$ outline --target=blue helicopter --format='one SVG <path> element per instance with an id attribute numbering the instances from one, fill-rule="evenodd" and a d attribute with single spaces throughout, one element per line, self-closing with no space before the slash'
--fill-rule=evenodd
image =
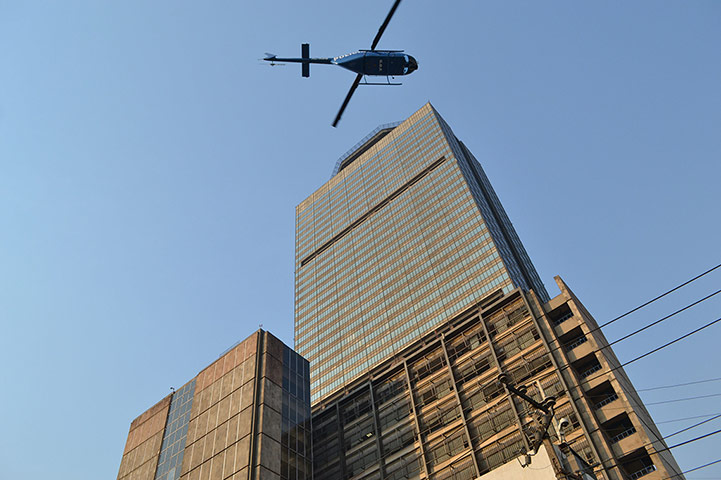
<path id="1" fill-rule="evenodd" d="M 359 85 L 400 85 L 400 83 L 392 83 L 390 78 L 396 76 L 407 75 L 417 70 L 418 64 L 415 58 L 409 55 L 405 54 L 403 50 L 380 50 L 375 48 L 379 41 L 401 0 L 395 0 L 393 5 L 372 42 L 370 49 L 330 58 L 310 58 L 310 45 L 306 43 L 301 45 L 301 58 L 280 58 L 273 54 L 267 54 L 263 60 L 267 61 L 274 65 L 285 63 L 300 63 L 302 76 L 310 77 L 310 64 L 323 64 L 336 65 L 356 73 L 356 77 L 331 126 L 336 127 L 350 99 Z M 361 81 L 367 76 L 385 76 L 387 81 L 380 83 L 371 83 L 367 81 Z"/>

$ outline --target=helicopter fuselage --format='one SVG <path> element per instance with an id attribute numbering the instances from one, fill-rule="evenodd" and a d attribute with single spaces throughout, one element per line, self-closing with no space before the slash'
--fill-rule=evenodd
<path id="1" fill-rule="evenodd" d="M 329 64 L 336 65 L 360 75 L 377 76 L 394 76 L 407 75 L 417 70 L 418 64 L 415 58 L 400 51 L 378 50 L 363 50 L 331 58 L 313 58 L 309 57 L 297 58 L 283 58 L 269 54 L 264 60 L 271 62 L 287 62 L 304 64 L 303 76 L 309 76 L 308 65 L 313 64 Z"/>
<path id="2" fill-rule="evenodd" d="M 333 58 L 330 62 L 361 75 L 386 76 L 397 76 L 410 74 L 418 68 L 417 61 L 411 56 L 399 51 L 361 51 L 348 54 Z"/>

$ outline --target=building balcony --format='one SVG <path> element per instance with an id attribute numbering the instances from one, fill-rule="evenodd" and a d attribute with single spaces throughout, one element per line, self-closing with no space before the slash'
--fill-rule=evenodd
<path id="1" fill-rule="evenodd" d="M 568 320 L 574 316 L 572 311 L 567 303 L 563 303 L 548 313 L 548 318 L 552 326 L 555 328 L 570 324 L 574 324 L 577 322 L 568 322 Z"/>
<path id="2" fill-rule="evenodd" d="M 578 326 L 578 321 L 576 321 L 573 313 L 569 312 L 559 318 L 551 321 L 556 336 L 560 337 L 566 334 L 573 329 Z"/>
<path id="3" fill-rule="evenodd" d="M 597 419 L 600 423 L 606 422 L 615 416 L 620 412 L 619 408 L 626 405 L 616 397 L 616 399 L 605 405 L 599 408 L 596 408 L 594 412 Z"/>
<path id="4" fill-rule="evenodd" d="M 566 354 L 569 362 L 574 362 L 592 353 L 593 353 L 593 346 L 585 336 L 577 339 L 572 342 L 566 346 Z"/>
<path id="5" fill-rule="evenodd" d="M 624 457 L 619 459 L 619 466 L 623 473 L 624 479 L 635 480 L 642 478 L 645 480 L 662 480 L 668 476 L 662 476 L 662 472 L 658 470 L 649 456 L 645 448 L 639 448 L 634 451 L 627 453 Z"/>
<path id="6" fill-rule="evenodd" d="M 635 472 L 628 474 L 629 480 L 636 480 L 642 477 L 644 477 L 657 471 L 655 465 L 651 464 L 651 465 L 646 466 Z M 647 479 L 651 480 L 651 476 Z M 658 476 L 660 475 L 655 475 Z"/>
<path id="7" fill-rule="evenodd" d="M 620 400 L 610 381 L 607 380 L 594 388 L 585 390 L 585 396 L 592 407 L 595 415 L 599 422 L 603 423 L 607 422 L 618 415 L 623 408 L 628 406 L 625 402 Z"/>
<path id="8" fill-rule="evenodd" d="M 589 352 L 588 355 L 582 357 L 578 360 L 571 362 L 572 367 L 578 377 L 579 383 L 585 391 L 589 391 L 594 388 L 607 381 L 606 375 L 603 375 L 603 370 L 604 368 L 598 360 L 593 352 Z"/>
<path id="9" fill-rule="evenodd" d="M 634 427 L 631 432 L 630 430 L 625 434 L 628 435 L 618 440 L 614 443 L 612 443 L 612 449 L 615 455 L 620 457 L 630 452 L 643 447 L 644 443 L 640 435 L 636 431 Z"/>

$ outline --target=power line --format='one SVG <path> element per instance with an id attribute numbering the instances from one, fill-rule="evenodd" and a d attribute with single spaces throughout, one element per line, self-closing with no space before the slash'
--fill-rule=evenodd
<path id="1" fill-rule="evenodd" d="M 620 365 L 620 367 L 627 365 L 632 363 L 656 352 L 671 345 L 676 343 L 700 331 L 721 321 L 721 317 L 717 319 L 708 323 L 701 327 L 671 341 L 646 353 L 639 356 L 635 358 Z"/>
<path id="2" fill-rule="evenodd" d="M 656 450 L 656 454 L 661 452 L 670 450 L 674 448 L 688 444 L 708 437 L 716 434 L 721 433 L 721 429 L 720 429 L 713 432 L 685 441 L 675 445 L 670 446 L 660 450 Z"/>
<path id="3" fill-rule="evenodd" d="M 718 415 L 703 421 L 690 426 L 678 431 L 671 434 L 665 436 L 664 439 L 667 439 L 671 437 L 691 429 L 696 427 L 714 420 L 720 417 L 721 417 L 721 414 L 718 414 Z"/>
<path id="4" fill-rule="evenodd" d="M 645 388 L 646 389 L 635 389 L 636 392 L 647 391 L 651 391 L 655 390 L 672 388 L 685 386 L 698 384 L 707 383 L 714 381 L 719 381 L 721 378 L 710 378 L 712 379 L 707 379 L 695 381 L 676 384 Z M 609 395 L 589 395 L 584 392 L 585 396 L 588 398 L 605 398 Z"/>
<path id="5" fill-rule="evenodd" d="M 599 326 L 598 328 L 601 328 L 611 324 L 650 304 L 685 286 L 689 284 L 711 272 L 721 267 L 721 264 L 718 264 L 710 269 L 683 283 L 662 294 L 631 310 Z"/>
<path id="6" fill-rule="evenodd" d="M 689 397 L 646 403 L 648 402 L 642 402 L 644 406 L 657 405 L 687 401 L 721 396 L 721 393 L 714 393 L 716 394 L 711 394 Z M 585 396 L 590 399 L 597 398 L 608 398 L 608 395 L 587 395 L 584 393 Z M 611 410 L 616 410 L 625 409 L 628 407 L 608 407 L 604 406 L 604 409 Z"/>
<path id="7" fill-rule="evenodd" d="M 671 317 L 688 309 L 716 295 L 721 292 L 721 288 L 715 292 L 701 299 L 678 310 L 669 315 L 647 325 L 639 329 L 608 344 L 607 346 L 601 347 L 601 349 L 609 347 L 643 331 L 664 321 Z"/>
<path id="8" fill-rule="evenodd" d="M 589 382 L 595 378 L 599 378 L 607 373 L 617 370 L 636 361 L 641 359 L 682 340 L 700 331 L 721 321 L 721 317 L 706 324 L 684 335 L 641 355 L 610 369 L 606 372 L 601 372 L 597 375 L 583 380 Z M 647 423 L 641 416 L 636 416 L 643 424 L 647 430 L 648 433 L 653 435 L 658 441 L 662 441 L 662 439 Z M 688 306 L 683 308 L 676 312 L 654 323 L 654 325 L 680 312 L 709 298 L 717 293 L 717 292 Z M 665 451 L 671 448 L 674 448 L 683 444 L 672 446 L 660 451 Z M 602 347 L 593 351 L 595 353 L 604 349 L 606 347 Z M 563 366 L 562 369 L 570 367 L 570 363 Z M 579 389 L 583 392 L 580 385 L 573 385 Z M 718 266 L 704 273 L 705 274 L 719 267 Z M 643 330 L 649 327 L 645 327 L 639 331 Z M 639 332 L 638 331 L 631 334 L 632 335 Z M 561 347 L 557 347 L 554 349 L 558 349 Z M 603 466 L 603 461 L 600 462 Z M 628 336 L 624 337 L 628 339 Z M 615 343 L 621 340 L 617 340 Z M 705 436 L 699 438 L 705 438 Z M 677 476 L 678 474 L 673 475 Z M 607 323 L 603 325 L 609 324 Z M 684 444 L 689 442 L 685 442 Z"/>
<path id="9" fill-rule="evenodd" d="M 721 377 L 716 377 L 718 378 L 714 378 L 696 381 L 682 383 L 662 386 L 653 387 L 641 389 L 636 389 L 637 392 L 644 391 L 650 391 L 654 390 L 672 388 L 691 385 L 716 381 L 720 381 Z"/>
<path id="10" fill-rule="evenodd" d="M 689 420 L 708 417 L 716 415 L 720 415 L 719 414 L 714 413 L 710 414 L 700 415 L 688 417 L 670 420 L 660 421 L 653 422 L 656 424 L 674 423 L 675 422 Z"/>
<path id="11" fill-rule="evenodd" d="M 608 373 L 619 369 L 625 366 L 635 362 L 671 345 L 680 341 L 700 331 L 721 321 L 721 317 L 694 330 L 663 345 L 641 355 L 610 369 L 605 372 L 600 372 L 600 374 L 592 377 L 583 379 L 583 381 L 588 382 L 596 378 L 599 378 Z M 564 368 L 570 368 L 570 363 L 561 367 Z"/>
<path id="12" fill-rule="evenodd" d="M 595 350 L 592 352 L 594 353 L 598 352 L 632 336 L 637 334 L 674 316 L 720 293 L 721 293 L 721 289 L 697 301 L 687 305 L 664 317 L 625 336 Z M 567 347 L 571 342 L 563 345 L 559 340 L 559 345 L 548 349 L 552 352 Z M 585 335 L 598 331 L 602 327 L 598 326 L 589 330 Z"/>
<path id="13" fill-rule="evenodd" d="M 680 473 L 672 476 L 670 477 L 666 477 L 661 480 L 668 480 L 673 478 L 685 474 L 702 469 L 715 464 L 720 463 L 721 463 L 721 459 L 716 460 L 686 471 Z"/>
<path id="14" fill-rule="evenodd" d="M 604 327 L 611 324 L 644 307 L 673 292 L 715 270 L 721 267 L 721 263 L 683 283 L 645 303 L 615 318 L 588 331 L 589 334 L 602 329 Z M 681 309 L 655 322 L 654 323 L 623 338 L 624 339 L 654 325 L 674 316 L 675 315 L 704 301 L 719 293 L 721 291 L 718 291 Z M 559 346 L 549 349 L 552 351 L 559 349 L 563 346 L 559 341 Z M 623 339 L 620 339 L 613 342 L 616 343 Z"/>
<path id="15" fill-rule="evenodd" d="M 606 374 L 619 369 L 623 367 L 672 345 L 721 321 L 720 317 L 688 333 L 654 349 L 608 370 L 590 378 L 583 379 L 583 381 L 588 382 L 592 380 L 606 375 Z M 647 432 L 652 434 L 659 441 L 663 441 L 661 437 L 644 421 L 643 416 L 637 415 L 637 418 L 643 423 L 647 430 Z M 700 439 L 719 432 L 719 431 L 678 444 L 655 452 L 665 451 Z M 579 382 L 572 386 L 584 392 Z M 561 369 L 570 368 L 570 363 L 561 367 Z M 605 462 L 599 458 L 601 465 Z"/>
<path id="16" fill-rule="evenodd" d="M 599 374 L 590 378 L 583 379 L 587 382 L 628 365 L 659 351 L 711 326 L 721 321 L 721 317 L 694 330 L 652 350 Z M 721 263 L 714 267 L 643 304 L 587 332 L 591 333 L 619 320 L 632 313 L 687 285 L 709 273 L 721 267 Z M 718 294 L 721 290 L 719 290 L 642 328 L 632 333 L 614 341 L 612 344 L 617 343 L 672 317 Z M 707 437 L 721 432 L 721 430 L 714 432 L 660 450 L 656 450 L 657 453 L 669 450 Z M 641 416 L 636 416 L 646 427 L 648 433 L 653 435 L 656 439 L 664 444 L 663 439 L 645 422 Z M 564 346 L 559 341 L 559 346 L 555 347 L 549 348 L 549 353 L 560 349 Z M 597 352 L 612 345 L 610 344 L 593 351 Z M 570 368 L 570 363 L 561 367 L 561 369 Z M 581 389 L 580 384 L 576 384 L 572 387 Z M 670 388 L 670 386 L 661 386 L 655 388 Z M 714 419 L 710 419 L 698 424 L 703 424 Z M 599 458 L 601 465 L 606 463 Z M 685 431 L 694 427 L 692 426 L 681 431 Z M 698 382 L 687 382 L 691 384 Z M 674 435 L 681 432 L 677 432 L 671 435 Z M 697 383 L 703 383 L 705 381 L 701 381 Z M 673 476 L 681 475 L 677 473 Z M 713 381 L 713 379 L 706 381 Z"/>
<path id="17" fill-rule="evenodd" d="M 670 403 L 674 403 L 684 401 L 694 400 L 698 399 L 716 397 L 721 396 L 721 392 L 716 394 L 712 394 L 696 396 L 669 400 L 654 402 L 649 403 L 645 403 L 646 406 L 653 405 L 665 404 Z"/>
<path id="18" fill-rule="evenodd" d="M 716 434 L 721 433 L 721 429 L 708 433 L 680 443 L 661 449 L 654 449 L 655 453 L 659 453 L 671 450 L 671 449 L 691 443 L 701 440 Z M 654 433 L 658 441 L 662 442 L 666 439 L 677 434 L 713 420 L 714 419 L 709 419 L 709 420 L 702 422 L 664 437 L 660 437 Z M 604 465 L 605 462 L 612 459 L 603 460 L 599 459 L 600 465 L 604 468 L 620 467 L 620 465 L 614 461 L 613 465 Z M 653 446 L 653 439 L 651 442 L 643 444 L 638 448 L 645 448 L 649 446 Z M 646 426 L 649 431 L 651 431 L 645 421 L 640 416 L 636 416 Z M 688 472 L 683 472 L 681 473 L 677 473 L 667 478 L 672 478 Z M 717 416 L 721 417 L 721 414 Z"/>

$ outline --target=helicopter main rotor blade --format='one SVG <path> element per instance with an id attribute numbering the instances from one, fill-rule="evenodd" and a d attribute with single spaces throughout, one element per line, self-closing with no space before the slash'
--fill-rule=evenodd
<path id="1" fill-rule="evenodd" d="M 342 104 L 332 124 L 333 127 L 336 127 L 343 113 L 360 82 L 363 77 L 363 74 L 357 74 L 356 78 L 351 86 L 349 91 Z"/>
<path id="2" fill-rule="evenodd" d="M 387 26 L 401 1 L 402 0 L 396 0 L 389 12 L 387 16 L 382 24 L 371 45 L 371 50 L 374 50 L 378 43 Z"/>

